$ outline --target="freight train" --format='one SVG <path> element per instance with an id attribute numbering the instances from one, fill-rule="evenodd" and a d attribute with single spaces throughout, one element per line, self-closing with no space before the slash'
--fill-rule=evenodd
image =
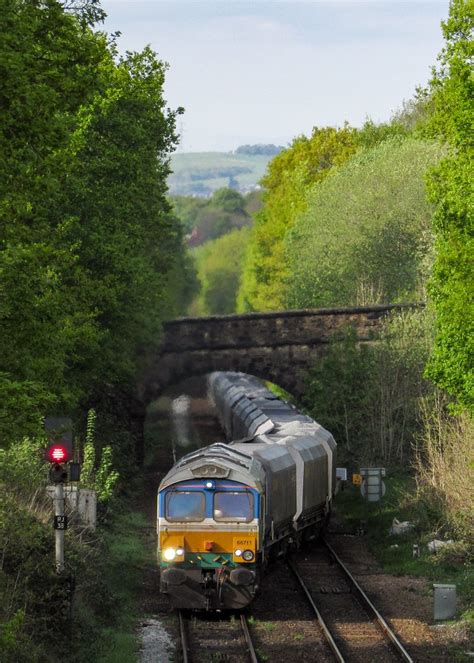
<path id="1" fill-rule="evenodd" d="M 169 596 L 172 605 L 178 608 L 201 610 L 241 609 L 250 603 L 257 592 L 261 576 L 268 562 L 286 553 L 291 546 L 299 547 L 304 541 L 315 538 L 327 522 L 335 489 L 335 442 L 331 434 L 308 416 L 302 414 L 292 405 L 279 398 L 254 377 L 240 373 L 218 372 L 209 376 L 209 393 L 229 443 L 213 444 L 190 453 L 178 461 L 161 481 L 158 492 L 158 557 L 161 570 L 160 590 Z"/>

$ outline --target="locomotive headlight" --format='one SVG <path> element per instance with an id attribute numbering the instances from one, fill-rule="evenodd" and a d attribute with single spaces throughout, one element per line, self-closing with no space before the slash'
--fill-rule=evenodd
<path id="1" fill-rule="evenodd" d="M 241 549 L 237 549 L 234 551 L 234 555 L 237 557 L 243 556 L 242 555 L 242 551 Z"/>
<path id="2" fill-rule="evenodd" d="M 248 562 L 252 561 L 254 559 L 254 555 L 253 551 L 249 550 L 245 550 L 242 554 L 243 559 Z"/>
<path id="3" fill-rule="evenodd" d="M 167 548 L 166 550 L 165 548 L 163 555 L 166 561 L 171 561 L 176 557 L 177 551 L 173 548 Z"/>
<path id="4" fill-rule="evenodd" d="M 180 556 L 184 555 L 184 549 L 182 547 L 178 547 L 176 550 L 176 556 Z"/>

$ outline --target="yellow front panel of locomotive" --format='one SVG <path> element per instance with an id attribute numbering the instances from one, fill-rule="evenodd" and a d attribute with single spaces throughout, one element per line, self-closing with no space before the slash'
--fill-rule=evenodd
<path id="1" fill-rule="evenodd" d="M 202 531 L 160 532 L 160 550 L 177 545 L 184 545 L 185 552 L 198 552 L 233 553 L 236 548 L 243 546 L 245 541 L 244 548 L 252 550 L 255 554 L 257 547 L 257 532 L 253 531 L 248 532 L 236 531 L 214 531 L 204 530 Z M 238 562 L 242 562 L 242 560 L 234 556 L 234 561 Z"/>
<path id="2" fill-rule="evenodd" d="M 167 537 L 165 542 L 162 545 L 161 550 L 165 552 L 168 549 L 172 549 L 175 551 L 175 555 L 171 560 L 177 562 L 184 560 L 184 536 L 178 533 L 174 533 Z M 176 553 L 179 549 L 183 550 L 183 554 L 179 555 Z"/>
<path id="3" fill-rule="evenodd" d="M 250 563 L 255 562 L 256 556 L 256 546 L 257 542 L 255 536 L 244 534 L 239 534 L 238 536 L 234 536 L 233 541 L 233 546 L 232 550 L 233 554 L 233 561 L 237 563 Z M 249 550 L 253 553 L 253 557 L 251 559 L 247 559 L 243 556 L 243 552 Z M 234 554 L 238 550 L 239 555 Z"/>

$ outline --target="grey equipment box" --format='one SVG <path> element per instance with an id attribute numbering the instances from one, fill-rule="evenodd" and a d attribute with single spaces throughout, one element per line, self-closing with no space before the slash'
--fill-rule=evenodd
<path id="1" fill-rule="evenodd" d="M 456 614 L 457 601 L 456 592 L 456 586 L 448 584 L 433 584 L 434 592 L 434 620 L 444 620 L 453 619 Z"/>

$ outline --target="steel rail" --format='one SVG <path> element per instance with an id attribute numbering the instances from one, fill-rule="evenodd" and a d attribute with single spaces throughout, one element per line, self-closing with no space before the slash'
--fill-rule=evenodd
<path id="1" fill-rule="evenodd" d="M 340 663 L 345 663 L 345 660 L 340 651 L 332 635 L 316 605 L 312 596 L 293 562 L 287 559 L 287 564 L 297 579 L 315 613 L 317 619 L 326 639 L 328 644 L 334 655 L 336 660 Z"/>
<path id="2" fill-rule="evenodd" d="M 179 610 L 178 613 L 179 627 L 181 640 L 182 652 L 183 663 L 189 663 L 189 642 L 185 626 L 185 618 L 184 618 L 181 610 Z"/>
<path id="3" fill-rule="evenodd" d="M 181 641 L 182 657 L 183 663 L 190 663 L 190 649 L 189 640 L 185 624 L 188 620 L 183 615 L 183 610 L 178 611 L 179 628 Z M 251 663 L 258 663 L 258 659 L 256 653 L 250 633 L 245 615 L 241 613 L 240 618 L 241 626 L 245 642 Z"/>
<path id="4" fill-rule="evenodd" d="M 247 620 L 244 614 L 242 612 L 240 616 L 241 625 L 247 647 L 250 659 L 252 663 L 258 663 L 258 659 L 255 650 L 248 626 Z"/>
<path id="5" fill-rule="evenodd" d="M 356 590 L 363 603 L 376 620 L 383 631 L 389 639 L 402 659 L 409 663 L 413 663 L 413 660 L 408 653 L 396 635 L 376 608 L 367 595 L 328 542 L 322 538 L 322 543 L 326 546 L 331 556 L 341 569 L 351 584 Z"/>

